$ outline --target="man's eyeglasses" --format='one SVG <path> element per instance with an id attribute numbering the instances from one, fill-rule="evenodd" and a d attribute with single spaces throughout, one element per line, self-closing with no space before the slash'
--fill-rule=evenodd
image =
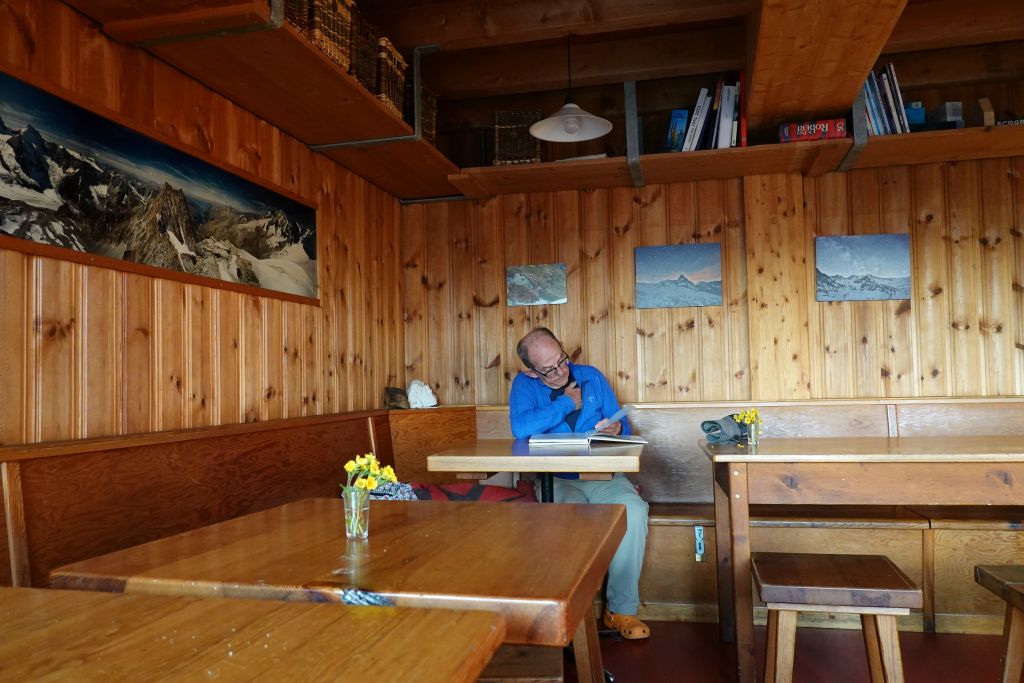
<path id="1" fill-rule="evenodd" d="M 569 362 L 569 357 L 565 354 L 560 361 L 553 367 L 546 369 L 536 369 L 535 371 L 542 376 L 547 377 L 556 372 L 563 367 Z"/>

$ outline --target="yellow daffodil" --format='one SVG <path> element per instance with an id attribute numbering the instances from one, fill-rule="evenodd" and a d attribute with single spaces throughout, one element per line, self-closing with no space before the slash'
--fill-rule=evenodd
<path id="1" fill-rule="evenodd" d="M 370 473 L 374 475 L 378 475 L 380 473 L 381 469 L 378 463 L 375 460 L 370 464 L 369 469 Z"/>
<path id="2" fill-rule="evenodd" d="M 349 474 L 353 473 L 356 468 L 356 463 L 350 460 L 345 464 L 344 469 Z"/>
<path id="3" fill-rule="evenodd" d="M 365 487 L 369 490 L 375 490 L 378 485 L 377 479 L 372 476 L 368 476 L 365 480 Z"/>
<path id="4" fill-rule="evenodd" d="M 367 487 L 367 483 L 366 479 L 360 478 L 355 481 L 355 484 L 356 488 L 362 489 L 366 489 Z"/>
<path id="5" fill-rule="evenodd" d="M 383 477 L 388 481 L 392 483 L 396 483 L 397 479 L 396 475 L 392 467 L 390 465 L 383 467 Z"/>

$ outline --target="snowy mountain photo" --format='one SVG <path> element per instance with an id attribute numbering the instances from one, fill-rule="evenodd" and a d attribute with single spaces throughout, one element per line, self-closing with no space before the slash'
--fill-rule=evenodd
<path id="1" fill-rule="evenodd" d="M 567 302 L 567 284 L 565 263 L 507 267 L 506 273 L 507 306 L 555 304 L 563 304 Z"/>
<path id="2" fill-rule="evenodd" d="M 861 300 L 898 300 L 911 298 L 909 235 L 905 233 L 851 236 L 816 237 L 816 300 L 821 302 Z"/>
<path id="3" fill-rule="evenodd" d="M 93 114 L 0 73 L 0 234 L 55 246 L 308 297 L 317 297 L 315 217 L 314 210 Z"/>
<path id="4" fill-rule="evenodd" d="M 636 274 L 636 308 L 661 308 L 723 305 L 720 247 L 717 243 L 648 247 L 635 248 Z"/>

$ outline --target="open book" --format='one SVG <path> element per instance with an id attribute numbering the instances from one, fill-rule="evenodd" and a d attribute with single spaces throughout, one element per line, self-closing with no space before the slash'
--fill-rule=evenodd
<path id="1" fill-rule="evenodd" d="M 603 433 L 595 428 L 586 432 L 554 433 L 537 434 L 530 437 L 529 442 L 530 446 L 588 446 L 593 441 L 645 444 L 649 442 L 642 437 L 635 435 L 615 435 Z M 623 407 L 609 418 L 609 425 L 624 418 L 628 411 L 628 407 Z"/>

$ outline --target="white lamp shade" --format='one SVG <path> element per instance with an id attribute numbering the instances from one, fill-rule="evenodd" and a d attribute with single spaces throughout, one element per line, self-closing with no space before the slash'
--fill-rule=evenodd
<path id="1" fill-rule="evenodd" d="M 530 134 L 539 139 L 554 142 L 572 142 L 589 140 L 601 137 L 611 131 L 613 125 L 607 120 L 587 112 L 574 103 L 569 102 L 548 117 L 532 125 L 529 130 Z"/>

